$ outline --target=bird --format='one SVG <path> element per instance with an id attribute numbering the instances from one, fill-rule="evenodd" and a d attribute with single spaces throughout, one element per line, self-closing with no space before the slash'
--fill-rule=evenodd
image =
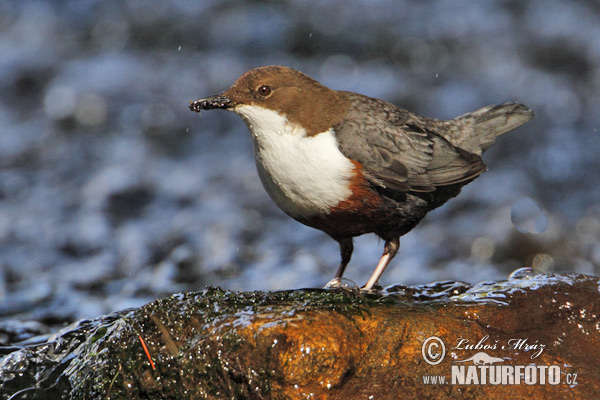
<path id="1" fill-rule="evenodd" d="M 442 120 L 423 117 L 382 100 L 348 91 L 333 90 L 297 70 L 283 66 L 272 65 L 255 68 L 246 72 L 226 91 L 190 102 L 189 107 L 194 112 L 220 108 L 240 115 L 251 133 L 258 175 L 266 191 L 277 206 L 296 221 L 324 232 L 339 243 L 341 260 L 333 282 L 340 283 L 354 250 L 353 237 L 373 233 L 384 241 L 384 252 L 362 290 L 374 290 L 382 274 L 399 250 L 401 237 L 410 231 L 432 210 L 459 194 L 462 187 L 482 174 L 487 168 L 481 156 L 495 141 L 497 137 L 522 125 L 532 118 L 534 112 L 519 102 L 490 105 L 449 120 Z"/>

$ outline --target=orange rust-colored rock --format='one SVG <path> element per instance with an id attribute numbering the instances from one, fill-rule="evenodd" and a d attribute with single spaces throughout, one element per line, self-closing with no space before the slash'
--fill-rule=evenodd
<path id="1" fill-rule="evenodd" d="M 423 398 L 597 398 L 600 394 L 600 300 L 598 278 L 579 275 L 539 275 L 476 285 L 448 282 L 412 287 L 390 287 L 380 293 L 367 294 L 348 290 L 306 290 L 264 293 L 230 292 L 217 289 L 179 295 L 98 320 L 95 326 L 88 321 L 83 338 L 81 325 L 61 332 L 56 338 L 57 344 L 63 340 L 63 359 L 58 359 L 56 366 L 66 367 L 61 380 L 73 398 L 293 398 L 372 399 Z M 520 384 L 482 384 L 482 379 L 489 379 L 492 370 L 508 379 L 519 380 Z M 143 337 L 156 368 L 152 369 L 137 336 Z M 548 380 L 556 378 L 548 367 L 558 371 L 559 384 L 539 384 L 542 375 Z M 432 365 L 441 353 L 441 343 L 426 339 L 435 336 L 445 345 L 445 356 L 439 363 Z M 16 377 L 2 382 L 10 388 L 18 384 Z M 33 375 L 36 366 L 32 363 L 24 376 Z M 430 382 L 441 377 L 446 380 L 443 384 Z M 537 382 L 531 384 L 534 370 Z"/>

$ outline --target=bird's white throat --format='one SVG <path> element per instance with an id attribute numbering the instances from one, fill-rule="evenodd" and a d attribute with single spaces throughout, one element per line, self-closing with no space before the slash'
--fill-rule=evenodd
<path id="1" fill-rule="evenodd" d="M 243 105 L 234 109 L 244 120 L 252 133 L 257 170 L 264 187 L 272 199 L 284 212 L 293 217 L 307 217 L 330 212 L 339 202 L 348 198 L 351 194 L 349 182 L 353 175 L 354 164 L 339 151 L 335 135 L 332 129 L 313 136 L 307 136 L 305 130 L 297 124 L 293 124 L 283 115 L 273 110 L 255 105 Z"/>

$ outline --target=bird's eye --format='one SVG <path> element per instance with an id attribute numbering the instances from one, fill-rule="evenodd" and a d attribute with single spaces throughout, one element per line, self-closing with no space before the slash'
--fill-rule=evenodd
<path id="1" fill-rule="evenodd" d="M 261 85 L 257 90 L 258 94 L 263 97 L 267 97 L 271 92 L 271 87 L 266 85 Z"/>

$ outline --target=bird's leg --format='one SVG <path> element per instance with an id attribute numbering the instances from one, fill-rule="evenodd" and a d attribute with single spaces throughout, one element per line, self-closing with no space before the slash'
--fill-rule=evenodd
<path id="1" fill-rule="evenodd" d="M 336 238 L 340 245 L 341 262 L 335 276 L 336 279 L 342 278 L 344 272 L 349 262 L 350 262 L 353 251 L 353 240 L 350 236 L 350 238 Z"/>
<path id="2" fill-rule="evenodd" d="M 374 271 L 368 281 L 363 288 L 363 290 L 369 290 L 373 288 L 377 283 L 379 279 L 390 262 L 398 252 L 400 245 L 400 241 L 399 237 L 392 239 L 385 242 L 384 250 L 383 254 Z"/>

